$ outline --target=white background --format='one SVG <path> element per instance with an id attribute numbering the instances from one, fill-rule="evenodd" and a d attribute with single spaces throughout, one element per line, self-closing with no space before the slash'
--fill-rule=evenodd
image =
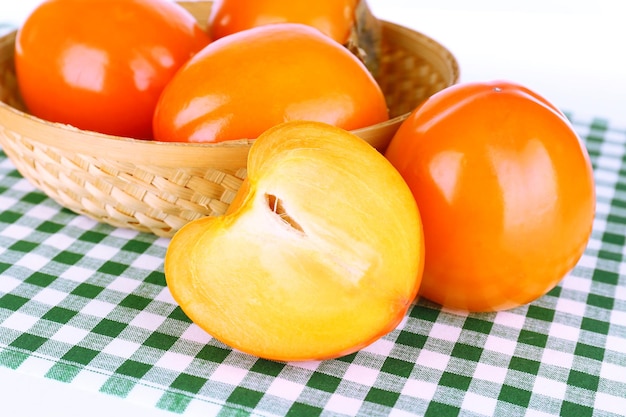
<path id="1" fill-rule="evenodd" d="M 555 103 L 560 108 L 592 116 L 606 117 L 622 125 L 626 124 L 626 3 L 622 0 L 535 0 L 517 1 L 475 0 L 471 1 L 451 0 L 424 1 L 420 0 L 370 0 L 373 9 L 381 16 L 423 32 L 447 46 L 460 62 L 462 81 L 506 79 L 524 84 Z"/>
<path id="2" fill-rule="evenodd" d="M 595 116 L 609 119 L 615 125 L 626 126 L 626 26 L 624 22 L 626 15 L 623 0 L 528 0 L 524 1 L 466 0 L 368 0 L 372 10 L 378 17 L 410 27 L 435 39 L 447 47 L 459 59 L 462 81 L 483 81 L 497 79 L 506 79 L 523 84 L 550 100 L 562 109 L 588 117 Z M 0 368 L 0 400 L 3 410 L 2 414 L 23 416 L 40 415 L 66 417 L 88 415 L 92 417 L 118 415 L 159 416 L 158 411 L 135 408 L 116 398 L 85 393 L 78 395 L 75 387 L 23 375 Z M 35 0 L 0 0 L 0 22 L 10 22 L 18 26 L 39 2 Z"/>
<path id="3" fill-rule="evenodd" d="M 483 81 L 497 79 L 506 79 L 524 84 L 553 102 L 562 109 L 590 116 L 605 117 L 617 124 L 626 125 L 626 25 L 626 8 L 623 0 L 529 0 L 522 1 L 497 0 L 368 0 L 369 5 L 377 16 L 415 29 L 435 39 L 450 49 L 460 62 L 462 81 Z M 17 26 L 40 1 L 22 0 L 18 1 L 0 0 L 0 21 L 10 21 Z"/>

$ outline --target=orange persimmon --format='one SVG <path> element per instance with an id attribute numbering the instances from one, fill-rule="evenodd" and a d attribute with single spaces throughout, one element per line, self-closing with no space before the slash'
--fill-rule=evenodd
<path id="1" fill-rule="evenodd" d="M 280 23 L 245 30 L 214 41 L 193 57 L 176 75 L 164 90 L 157 105 L 154 117 L 154 134 L 156 140 L 178 142 L 217 142 L 244 138 L 253 139 L 269 128 L 285 121 L 306 120 L 323 122 L 349 130 L 370 126 L 387 120 L 389 116 L 385 99 L 380 87 L 361 61 L 342 46 L 312 27 L 296 23 Z"/>
<path id="2" fill-rule="evenodd" d="M 226 36 L 248 29 L 268 24 L 285 23 L 301 23 L 315 28 L 332 39 L 348 48 L 353 54 L 363 61 L 368 69 L 374 74 L 379 74 L 381 49 L 382 29 L 381 23 L 372 12 L 365 0 L 320 0 L 313 2 L 307 2 L 288 0 L 218 0 L 213 2 L 208 22 L 208 30 L 214 40 Z"/>
<path id="3" fill-rule="evenodd" d="M 209 38 L 191 14 L 180 5 L 166 0 L 48 0 L 35 8 L 18 31 L 15 46 L 15 62 L 18 87 L 30 113 L 45 120 L 73 125 L 77 128 L 139 139 L 152 139 L 152 117 L 158 99 L 163 89 L 178 69 L 193 55 L 209 43 Z"/>
<path id="4" fill-rule="evenodd" d="M 450 87 L 430 97 L 411 114 L 394 136 L 385 154 L 403 176 L 412 190 L 420 209 L 424 228 L 426 256 L 421 296 L 453 309 L 475 311 L 496 311 L 520 306 L 535 300 L 555 287 L 574 267 L 584 252 L 592 230 L 595 210 L 595 194 L 593 170 L 586 148 L 563 113 L 543 97 L 527 88 L 511 81 L 465 83 Z"/>
<path id="5" fill-rule="evenodd" d="M 252 145 L 248 160 L 249 174 L 229 212 L 224 216 L 203 218 L 187 224 L 172 239 L 167 250 L 164 269 L 168 287 L 184 312 L 197 324 L 213 336 L 234 348 L 264 358 L 285 361 L 327 359 L 349 354 L 373 342 L 395 328 L 402 319 L 418 291 L 423 266 L 424 250 L 419 213 L 411 192 L 399 174 L 381 154 L 357 136 L 337 127 L 315 122 L 289 122 L 267 130 Z"/>
<path id="6" fill-rule="evenodd" d="M 208 24 L 210 33 L 214 40 L 244 30 L 263 25 L 277 23 L 300 23 L 309 25 L 316 28 L 336 41 L 343 44 L 347 42 L 356 19 L 356 10 L 360 0 L 323 0 L 311 2 L 307 2 L 288 0 L 218 0 L 213 2 Z"/>

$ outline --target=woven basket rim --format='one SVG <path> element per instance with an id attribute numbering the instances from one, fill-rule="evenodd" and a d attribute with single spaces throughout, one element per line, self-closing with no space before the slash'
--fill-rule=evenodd
<path id="1" fill-rule="evenodd" d="M 20 123 L 25 122 L 39 127 L 44 126 L 54 129 L 58 129 L 69 135 L 71 139 L 83 141 L 82 137 L 87 136 L 95 139 L 92 140 L 117 141 L 127 144 L 154 146 L 168 146 L 190 148 L 188 147 L 205 148 L 228 147 L 235 147 L 251 144 L 255 139 L 238 139 L 214 143 L 202 142 L 171 142 L 152 140 L 145 140 L 106 134 L 94 131 L 80 129 L 71 125 L 55 122 L 48 121 L 14 107 L 0 100 L 0 113 L 5 112 L 15 117 L 23 118 Z M 407 112 L 374 125 L 352 130 L 350 131 L 354 133 L 360 133 L 377 128 L 395 124 L 400 120 L 404 119 L 409 113 Z M 73 150 L 77 149 L 72 144 L 66 143 L 64 147 L 62 143 L 55 142 L 40 136 L 34 140 L 43 144 L 50 145 L 64 149 Z M 22 124 L 19 130 L 22 132 L 30 130 L 24 129 Z M 9 126 L 9 123 L 3 123 L 4 126 Z M 81 138 L 75 137 L 77 134 Z"/>

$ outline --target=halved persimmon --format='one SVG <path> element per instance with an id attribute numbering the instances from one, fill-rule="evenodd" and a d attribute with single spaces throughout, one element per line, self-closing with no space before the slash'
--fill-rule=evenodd
<path id="1" fill-rule="evenodd" d="M 348 354 L 369 345 L 395 328 L 407 312 L 420 286 L 424 257 L 422 229 L 418 208 L 407 184 L 384 156 L 355 135 L 330 125 L 312 122 L 291 122 L 279 125 L 263 133 L 253 144 L 248 157 L 248 177 L 229 213 L 223 216 L 202 218 L 187 224 L 173 238 L 166 253 L 164 270 L 168 286 L 174 298 L 189 317 L 210 334 L 232 347 L 259 357 L 284 361 L 329 359 Z"/>

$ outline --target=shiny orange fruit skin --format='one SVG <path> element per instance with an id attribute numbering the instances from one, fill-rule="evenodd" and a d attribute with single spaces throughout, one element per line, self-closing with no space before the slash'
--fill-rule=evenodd
<path id="1" fill-rule="evenodd" d="M 312 2 L 308 2 L 288 0 L 218 0 L 213 2 L 209 22 L 210 34 L 214 40 L 243 30 L 267 24 L 288 22 L 306 24 L 316 28 L 339 43 L 346 43 L 355 20 L 355 12 L 358 2 L 357 0 L 323 0 Z"/>
<path id="2" fill-rule="evenodd" d="M 152 139 L 152 115 L 161 91 L 174 74 L 191 56 L 209 43 L 209 37 L 199 26 L 191 14 L 175 3 L 165 0 L 51 0 L 43 3 L 32 12 L 18 32 L 16 41 L 15 60 L 18 85 L 30 113 L 45 120 L 68 124 L 86 130 L 141 139 Z"/>
<path id="3" fill-rule="evenodd" d="M 420 295 L 453 310 L 494 311 L 512 308 L 531 302 L 551 290 L 573 269 L 584 252 L 591 232 L 595 211 L 595 193 L 593 173 L 587 150 L 564 115 L 546 100 L 525 87 L 509 82 L 497 82 L 459 84 L 437 93 L 418 107 L 402 125 L 390 143 L 385 155 L 400 172 L 411 188 L 421 213 L 424 229 L 426 258 Z"/>
<path id="4" fill-rule="evenodd" d="M 375 80 L 362 63 L 345 48 L 313 28 L 298 23 L 281 23 L 249 29 L 214 41 L 197 54 L 180 70 L 163 91 L 154 115 L 154 134 L 156 140 L 178 142 L 218 142 L 245 138 L 253 139 L 269 128 L 286 121 L 303 120 L 323 122 L 349 130 L 364 127 L 388 120 L 388 113 L 384 95 Z"/>

